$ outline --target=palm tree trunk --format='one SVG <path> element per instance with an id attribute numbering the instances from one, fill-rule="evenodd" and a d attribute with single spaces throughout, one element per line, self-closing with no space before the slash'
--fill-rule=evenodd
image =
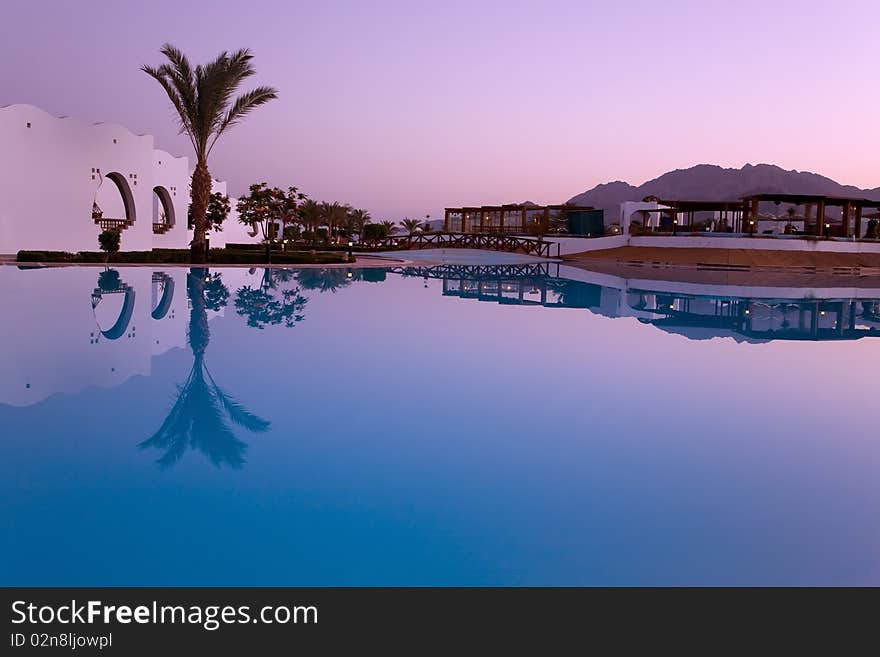
<path id="1" fill-rule="evenodd" d="M 198 162 L 192 177 L 191 192 L 192 218 L 193 218 L 194 233 L 191 248 L 191 262 L 197 264 L 205 263 L 206 213 L 210 198 L 212 184 L 211 177 L 206 162 Z"/>

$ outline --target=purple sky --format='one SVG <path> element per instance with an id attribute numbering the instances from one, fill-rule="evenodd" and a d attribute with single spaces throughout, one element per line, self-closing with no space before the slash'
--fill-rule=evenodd
<path id="1" fill-rule="evenodd" d="M 560 202 L 601 182 L 622 179 L 637 185 L 668 170 L 705 162 L 731 166 L 762 162 L 818 172 L 862 188 L 880 185 L 875 169 L 880 146 L 877 42 L 880 6 L 875 0 L 654 1 L 432 2 L 304 2 L 268 0 L 206 2 L 151 0 L 140 2 L 3 0 L 0 58 L 0 105 L 22 102 L 95 121 L 113 121 L 156 136 L 158 147 L 189 156 L 189 143 L 177 136 L 163 90 L 137 68 L 144 63 L 159 64 L 158 48 L 168 40 L 201 62 L 223 49 L 253 48 L 258 76 L 252 82 L 276 85 L 281 96 L 224 137 L 212 155 L 212 174 L 230 181 L 233 194 L 255 181 L 298 186 L 314 198 L 345 201 L 370 210 L 375 218 L 441 215 L 443 206 L 523 201 Z"/>

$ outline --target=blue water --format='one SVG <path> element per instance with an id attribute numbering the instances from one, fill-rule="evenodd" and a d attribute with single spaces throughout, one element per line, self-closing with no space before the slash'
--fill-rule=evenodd
<path id="1" fill-rule="evenodd" d="M 146 268 L 0 268 L 0 428 L 0 585 L 453 585 L 880 584 L 880 443 L 877 432 L 878 290 L 734 289 L 620 280 L 550 265 L 392 270 L 302 270 Z"/>

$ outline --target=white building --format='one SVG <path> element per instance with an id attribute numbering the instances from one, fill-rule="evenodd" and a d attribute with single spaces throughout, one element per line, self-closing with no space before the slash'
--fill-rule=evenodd
<path id="1" fill-rule="evenodd" d="M 34 106 L 20 104 L 0 107 L 0 242 L 0 253 L 11 254 L 23 249 L 71 251 L 98 251 L 97 236 L 104 227 L 121 227 L 121 248 L 126 251 L 147 250 L 154 248 L 187 248 L 192 238 L 187 222 L 191 172 L 188 157 L 176 157 L 155 147 L 152 135 L 136 135 L 121 125 L 106 123 L 92 124 L 75 118 L 55 117 Z M 247 227 L 238 223 L 234 208 L 224 223 L 223 231 L 211 235 L 211 247 L 218 247 L 230 242 L 251 242 L 257 239 Z M 213 190 L 226 193 L 226 182 L 215 181 Z"/>

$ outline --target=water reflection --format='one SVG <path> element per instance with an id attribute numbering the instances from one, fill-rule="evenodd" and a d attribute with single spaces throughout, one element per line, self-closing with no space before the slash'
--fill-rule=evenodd
<path id="1" fill-rule="evenodd" d="M 208 321 L 208 310 L 218 311 L 226 305 L 229 293 L 218 273 L 211 275 L 205 268 L 192 268 L 187 275 L 186 288 L 191 310 L 187 338 L 193 354 L 193 363 L 185 383 L 178 386 L 178 393 L 174 404 L 158 431 L 138 446 L 143 449 L 154 448 L 164 452 L 157 462 L 164 468 L 178 462 L 188 449 L 200 451 L 216 466 L 224 465 L 238 469 L 245 463 L 244 454 L 248 446 L 234 434 L 229 422 L 253 433 L 261 433 L 269 430 L 270 422 L 250 412 L 217 384 L 206 365 L 205 355 L 210 339 L 210 329 Z"/>
<path id="2" fill-rule="evenodd" d="M 136 295 L 134 289 L 122 281 L 119 272 L 113 269 L 106 269 L 99 274 L 98 281 L 98 287 L 93 290 L 91 297 L 92 310 L 95 315 L 95 320 L 103 337 L 109 340 L 116 340 L 126 334 L 134 310 Z M 124 295 L 122 306 L 114 323 L 108 329 L 102 329 L 96 311 L 106 296 L 120 294 Z"/>
<path id="3" fill-rule="evenodd" d="M 634 317 L 644 324 L 697 340 L 719 337 L 730 337 L 741 342 L 763 342 L 773 340 L 850 340 L 880 335 L 880 292 L 875 289 L 855 289 L 754 286 L 738 287 L 656 281 L 636 281 L 553 264 L 542 263 L 498 266 L 437 265 L 393 268 L 393 272 L 403 276 L 443 280 L 443 296 L 509 305 L 534 305 L 549 308 L 585 309 L 609 317 Z"/>
<path id="4" fill-rule="evenodd" d="M 248 326 L 261 329 L 268 325 L 283 325 L 290 328 L 305 318 L 304 309 L 308 299 L 301 294 L 299 287 L 281 287 L 281 283 L 286 283 L 297 278 L 295 271 L 288 269 L 275 269 L 265 268 L 260 283 L 256 286 L 247 285 L 237 289 L 235 301 L 236 314 L 246 318 Z"/>

